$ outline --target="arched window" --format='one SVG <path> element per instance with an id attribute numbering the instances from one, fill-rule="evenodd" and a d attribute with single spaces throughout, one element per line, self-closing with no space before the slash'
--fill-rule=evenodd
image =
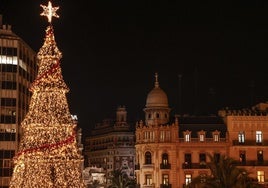
<path id="1" fill-rule="evenodd" d="M 162 156 L 162 163 L 163 165 L 167 165 L 168 163 L 168 154 L 167 153 L 163 153 Z"/>
<path id="2" fill-rule="evenodd" d="M 148 150 L 145 154 L 145 164 L 152 164 L 151 154 Z"/>

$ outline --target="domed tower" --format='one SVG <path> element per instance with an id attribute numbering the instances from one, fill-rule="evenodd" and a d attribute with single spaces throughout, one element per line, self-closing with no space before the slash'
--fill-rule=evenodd
<path id="1" fill-rule="evenodd" d="M 169 115 L 170 109 L 168 103 L 168 98 L 165 92 L 160 88 L 158 80 L 158 75 L 156 72 L 155 77 L 155 87 L 151 90 L 147 96 L 146 103 L 146 105 L 144 109 L 145 115 L 145 121 L 146 125 L 156 125 L 165 124 L 169 122 Z"/>

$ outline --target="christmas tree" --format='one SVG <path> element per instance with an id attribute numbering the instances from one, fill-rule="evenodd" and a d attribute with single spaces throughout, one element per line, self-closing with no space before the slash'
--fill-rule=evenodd
<path id="1" fill-rule="evenodd" d="M 76 123 L 71 116 L 66 98 L 66 94 L 69 90 L 63 79 L 60 63 L 62 55 L 57 46 L 54 37 L 52 22 L 52 17 L 59 17 L 56 13 L 57 7 L 53 7 L 49 0 L 48 6 L 40 5 L 44 10 L 41 15 L 48 17 L 49 25 L 46 30 L 46 34 L 44 42 L 37 55 L 39 62 L 39 67 L 38 74 L 30 89 L 32 96 L 30 103 L 29 110 L 25 118 L 21 123 L 22 135 L 18 151 L 14 159 L 14 166 L 13 175 L 10 184 L 10 188 L 28 188 L 32 187 L 37 188 L 76 188 L 85 187 L 82 176 L 82 168 L 83 158 L 78 148 L 76 140 Z"/>

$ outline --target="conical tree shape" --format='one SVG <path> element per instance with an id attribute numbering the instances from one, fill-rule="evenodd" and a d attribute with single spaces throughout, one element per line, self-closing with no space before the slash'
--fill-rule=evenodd
<path id="1" fill-rule="evenodd" d="M 30 103 L 29 110 L 25 118 L 22 122 L 21 127 L 23 133 L 18 152 L 15 157 L 14 162 L 15 165 L 10 185 L 10 188 L 81 188 L 85 187 L 82 177 L 82 168 L 83 158 L 78 148 L 76 141 L 76 123 L 71 117 L 66 97 L 66 94 L 69 90 L 63 79 L 60 64 L 61 53 L 58 49 L 55 42 L 52 24 L 47 27 L 45 40 L 43 45 L 38 52 L 39 65 L 39 69 L 37 77 L 32 85 L 31 90 L 33 94 Z"/>

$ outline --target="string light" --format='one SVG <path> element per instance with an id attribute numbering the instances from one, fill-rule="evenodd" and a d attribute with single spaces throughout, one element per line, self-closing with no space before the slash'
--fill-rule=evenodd
<path id="1" fill-rule="evenodd" d="M 62 55 L 57 46 L 54 37 L 54 32 L 51 23 L 47 28 L 43 46 L 40 49 L 37 55 L 38 59 L 40 60 L 38 74 L 30 89 L 32 96 L 29 107 L 29 111 L 21 124 L 22 130 L 22 136 L 19 147 L 19 150 L 14 158 L 14 168 L 12 178 L 10 184 L 10 188 L 32 187 L 37 188 L 86 188 L 82 176 L 82 168 L 83 158 L 78 148 L 76 140 L 76 122 L 73 120 L 69 110 L 66 94 L 69 90 L 63 79 L 60 63 Z M 57 17 L 56 11 L 59 7 L 53 8 L 49 1 L 47 8 L 42 5 L 44 11 L 41 15 L 47 16 L 50 24 L 53 16 Z"/>

